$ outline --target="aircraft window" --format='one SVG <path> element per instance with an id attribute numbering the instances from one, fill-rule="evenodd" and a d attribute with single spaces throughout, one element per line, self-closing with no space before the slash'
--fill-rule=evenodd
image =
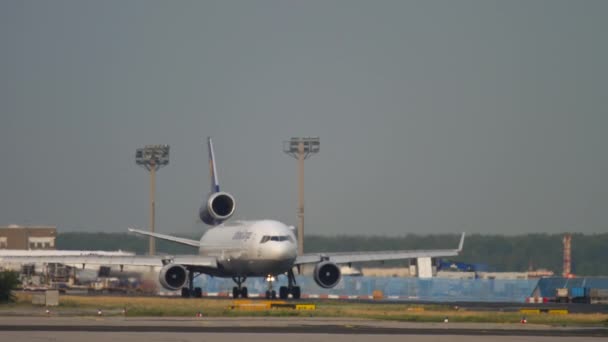
<path id="1" fill-rule="evenodd" d="M 260 242 L 260 243 L 264 243 L 268 241 L 289 241 L 293 243 L 294 241 L 292 237 L 290 236 L 264 236 Z"/>

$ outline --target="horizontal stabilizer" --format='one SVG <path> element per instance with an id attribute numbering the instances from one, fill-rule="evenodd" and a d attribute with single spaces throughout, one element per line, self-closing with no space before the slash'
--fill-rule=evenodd
<path id="1" fill-rule="evenodd" d="M 128 231 L 136 234 L 155 237 L 156 238 L 181 244 L 196 247 L 200 247 L 200 242 L 196 240 L 187 239 L 185 238 L 181 238 L 163 234 L 149 232 L 136 229 L 132 228 L 128 228 Z"/>

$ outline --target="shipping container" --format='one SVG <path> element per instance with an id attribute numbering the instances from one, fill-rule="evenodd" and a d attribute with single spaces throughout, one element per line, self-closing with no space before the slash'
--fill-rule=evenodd
<path id="1" fill-rule="evenodd" d="M 585 295 L 585 289 L 581 287 L 574 287 L 570 289 L 570 297 L 573 298 L 584 297 Z"/>
<path id="2" fill-rule="evenodd" d="M 568 298 L 568 288 L 557 288 L 556 291 L 556 297 L 561 298 Z"/>

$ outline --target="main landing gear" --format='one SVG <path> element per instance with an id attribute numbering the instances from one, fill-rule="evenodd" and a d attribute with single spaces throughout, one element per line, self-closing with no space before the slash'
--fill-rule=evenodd
<path id="1" fill-rule="evenodd" d="M 202 289 L 199 287 L 194 287 L 193 284 L 194 276 L 194 272 L 190 270 L 188 270 L 188 287 L 183 287 L 181 290 L 181 297 L 186 298 L 194 297 L 197 298 L 201 298 L 202 296 Z"/>
<path id="2" fill-rule="evenodd" d="M 246 279 L 246 277 L 232 277 L 233 281 L 238 285 L 234 287 L 233 288 L 233 298 L 235 299 L 240 297 L 243 298 L 248 298 L 248 291 L 247 287 L 242 286 Z"/>
<path id="3" fill-rule="evenodd" d="M 186 298 L 194 297 L 195 298 L 202 298 L 202 289 L 199 287 L 195 287 L 193 291 L 190 291 L 190 288 L 185 288 L 185 287 L 181 289 L 181 297 Z"/>
<path id="4" fill-rule="evenodd" d="M 290 294 L 291 294 L 293 299 L 300 299 L 301 293 L 300 287 L 296 285 L 295 274 L 294 276 L 293 270 L 289 270 L 287 276 L 288 274 L 288 285 L 287 287 L 283 286 L 280 287 L 279 293 L 279 297 L 282 299 L 287 299 L 289 295 Z"/>

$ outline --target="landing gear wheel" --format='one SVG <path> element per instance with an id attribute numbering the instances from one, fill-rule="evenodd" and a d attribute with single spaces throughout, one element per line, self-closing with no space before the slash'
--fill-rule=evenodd
<path id="1" fill-rule="evenodd" d="M 272 299 L 276 299 L 277 297 L 276 291 L 274 290 L 272 290 L 271 293 L 271 297 Z"/>
<path id="2" fill-rule="evenodd" d="M 184 298 L 189 298 L 190 296 L 190 289 L 185 287 L 181 289 L 181 297 Z"/>
<path id="3" fill-rule="evenodd" d="M 238 286 L 233 287 L 233 297 L 234 299 L 239 298 L 240 295 L 243 299 L 248 297 L 248 292 L 246 287 L 242 287 L 242 285 L 245 281 L 247 277 L 236 277 L 236 276 L 232 278 L 233 280 L 237 285 Z"/>
<path id="4" fill-rule="evenodd" d="M 199 287 L 195 287 L 194 290 L 194 297 L 197 298 L 202 298 L 202 289 Z"/>
<path id="5" fill-rule="evenodd" d="M 279 291 L 279 295 L 280 299 L 287 299 L 288 295 L 288 291 L 287 287 L 283 286 L 281 286 Z"/>
<path id="6" fill-rule="evenodd" d="M 301 293 L 300 287 L 296 285 L 296 281 L 295 276 L 292 269 L 288 271 L 288 278 L 287 295 L 291 294 L 293 299 L 300 299 Z"/>
<path id="7" fill-rule="evenodd" d="M 298 286 L 294 286 L 296 287 L 293 287 L 291 292 L 293 297 L 293 299 L 300 299 L 301 293 L 300 287 Z"/>

